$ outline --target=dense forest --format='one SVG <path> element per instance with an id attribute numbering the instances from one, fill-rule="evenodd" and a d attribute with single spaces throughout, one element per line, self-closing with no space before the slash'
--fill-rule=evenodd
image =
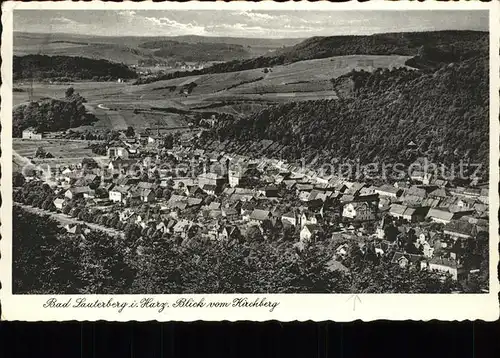
<path id="1" fill-rule="evenodd" d="M 119 78 L 126 79 L 137 78 L 137 73 L 124 64 L 115 63 L 101 59 L 93 59 L 81 57 L 63 56 L 29 55 L 13 57 L 13 80 L 32 79 L 40 80 L 49 79 L 57 81 L 82 80 L 86 80 L 105 81 L 116 80 Z"/>
<path id="2" fill-rule="evenodd" d="M 342 88 L 341 99 L 295 102 L 270 107 L 243 118 L 219 122 L 205 138 L 208 142 L 214 139 L 227 142 L 226 150 L 249 151 L 256 140 L 270 140 L 281 145 L 263 152 L 247 153 L 253 155 L 268 155 L 292 160 L 302 158 L 309 164 L 315 157 L 321 163 L 330 163 L 332 158 L 341 158 L 345 160 L 358 160 L 362 163 L 378 162 L 411 164 L 417 157 L 426 156 L 435 163 L 456 164 L 461 160 L 482 164 L 486 174 L 489 161 L 489 105 L 488 62 L 487 57 L 478 57 L 458 63 L 449 64 L 432 73 L 400 68 L 391 70 L 379 69 L 373 72 L 356 71 L 332 80 L 332 86 Z M 408 144 L 413 141 L 418 148 L 408 148 Z"/>
<path id="3" fill-rule="evenodd" d="M 327 269 L 334 250 L 328 243 L 321 242 L 302 252 L 297 252 L 293 246 L 293 241 L 280 240 L 268 241 L 262 239 L 238 241 L 227 243 L 205 242 L 197 238 L 181 242 L 174 238 L 145 235 L 138 236 L 130 231 L 126 232 L 125 238 L 116 238 L 92 230 L 82 235 L 68 233 L 49 218 L 29 213 L 14 205 L 13 212 L 13 292 L 17 294 L 29 293 L 34 294 L 102 294 L 217 293 L 296 293 L 343 292 L 388 293 L 405 292 L 446 293 L 456 289 L 456 284 L 447 278 L 444 282 L 436 273 L 403 269 L 377 257 L 374 251 L 369 249 L 363 256 L 355 242 L 350 244 L 348 256 L 343 263 L 350 269 L 350 273 Z"/>
<path id="4" fill-rule="evenodd" d="M 71 86 L 66 91 L 65 99 L 45 99 L 38 102 L 31 102 L 25 105 L 20 105 L 14 108 L 12 116 L 13 133 L 13 137 L 20 137 L 24 129 L 31 127 L 39 131 L 44 132 L 59 131 L 92 123 L 98 120 L 96 117 L 86 111 L 84 104 L 87 101 L 77 93 L 76 94 Z"/>
<path id="5" fill-rule="evenodd" d="M 217 64 L 200 70 L 176 72 L 138 79 L 137 84 L 147 83 L 194 75 L 231 72 L 282 65 L 300 61 L 336 56 L 357 55 L 400 55 L 415 56 L 415 59 L 409 59 L 408 65 L 417 68 L 425 69 L 430 68 L 434 69 L 438 65 L 467 59 L 479 55 L 488 55 L 488 32 L 468 31 L 437 31 L 430 32 L 378 34 L 369 36 L 347 36 L 313 37 L 291 47 L 286 47 L 275 53 L 265 56 L 243 60 L 235 60 Z"/>
<path id="6" fill-rule="evenodd" d="M 250 56 L 249 52 L 241 45 L 218 43 L 188 43 L 169 40 L 156 40 L 154 41 L 148 41 L 139 45 L 139 47 L 154 50 L 153 54 L 158 57 L 169 58 L 180 61 L 196 62 L 205 61 L 224 61 L 231 60 L 235 58 L 246 58 Z"/>
<path id="7" fill-rule="evenodd" d="M 436 31 L 433 32 L 391 33 L 385 34 L 377 34 L 369 36 L 344 36 L 316 37 L 310 38 L 294 46 L 283 49 L 278 54 L 284 63 L 336 56 L 369 54 L 374 55 L 404 55 L 413 56 L 418 55 L 422 47 L 452 54 L 452 58 L 447 58 L 448 62 L 469 58 L 479 53 L 488 54 L 488 33 L 475 31 Z"/>

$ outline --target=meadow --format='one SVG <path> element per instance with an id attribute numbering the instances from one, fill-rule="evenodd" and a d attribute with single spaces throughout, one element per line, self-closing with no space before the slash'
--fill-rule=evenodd
<path id="1" fill-rule="evenodd" d="M 87 100 L 86 106 L 88 111 L 94 113 L 99 120 L 92 125 L 78 128 L 82 130 L 95 128 L 101 130 L 108 129 L 125 130 L 129 125 L 139 129 L 172 128 L 187 127 L 187 118 L 197 112 L 221 112 L 242 116 L 271 104 L 320 99 L 332 99 L 336 97 L 329 80 L 347 73 L 353 69 L 371 71 L 376 68 L 405 67 L 404 63 L 410 57 L 404 56 L 384 56 L 356 55 L 354 56 L 341 56 L 296 62 L 288 65 L 275 66 L 269 70 L 255 69 L 237 72 L 191 76 L 139 85 L 134 85 L 130 82 L 96 82 L 86 81 L 54 84 L 46 83 L 33 83 L 33 95 L 35 99 L 44 98 L 61 98 L 67 88 L 71 86 Z M 15 83 L 15 87 L 22 91 L 12 93 L 14 105 L 28 102 L 30 83 Z M 190 94 L 181 94 L 181 88 L 191 83 L 197 83 Z M 162 108 L 177 110 L 183 114 L 161 111 Z"/>

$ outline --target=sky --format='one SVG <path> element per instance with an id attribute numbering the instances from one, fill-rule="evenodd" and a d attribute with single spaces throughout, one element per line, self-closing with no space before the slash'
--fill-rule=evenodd
<path id="1" fill-rule="evenodd" d="M 284 11 L 198 10 L 44 10 L 14 10 L 14 31 L 45 33 L 63 33 L 108 36 L 172 36 L 187 35 L 265 38 L 298 38 L 316 36 L 351 35 L 366 35 L 375 33 L 441 30 L 488 30 L 488 11 L 450 11 L 444 10 L 422 11 Z"/>

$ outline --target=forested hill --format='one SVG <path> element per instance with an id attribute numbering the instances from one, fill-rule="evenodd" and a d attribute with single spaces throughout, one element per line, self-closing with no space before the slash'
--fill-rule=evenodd
<path id="1" fill-rule="evenodd" d="M 397 163 L 410 163 L 418 156 L 425 156 L 437 163 L 457 163 L 463 159 L 488 165 L 489 92 L 488 87 L 488 57 L 477 57 L 462 62 L 448 65 L 433 73 L 428 73 L 402 68 L 390 70 L 385 69 L 372 72 L 353 72 L 332 81 L 335 86 L 343 87 L 344 99 L 301 102 L 295 102 L 271 107 L 242 119 L 221 122 L 211 133 L 211 139 L 228 140 L 228 151 L 235 148 L 251 148 L 241 144 L 262 139 L 268 139 L 280 144 L 272 146 L 270 150 L 255 154 L 291 159 L 304 158 L 308 162 L 318 155 L 319 163 L 330 163 L 332 158 L 359 160 L 363 163 L 378 162 Z M 409 150 L 407 146 L 412 141 L 417 144 L 418 150 Z"/>
<path id="2" fill-rule="evenodd" d="M 346 36 L 314 37 L 306 40 L 294 46 L 285 48 L 279 51 L 277 55 L 286 63 L 326 57 L 361 54 L 382 55 L 418 55 L 422 47 L 454 54 L 452 61 L 470 57 L 479 53 L 488 54 L 488 33 L 476 31 L 436 31 L 434 32 L 392 33 L 384 34 L 377 34 L 369 36 Z"/>
<path id="3" fill-rule="evenodd" d="M 306 40 L 294 46 L 287 47 L 271 54 L 250 59 L 236 60 L 221 63 L 199 70 L 169 73 L 143 79 L 139 79 L 136 83 L 140 84 L 169 79 L 194 75 L 231 72 L 282 65 L 300 61 L 336 56 L 355 55 L 399 55 L 416 56 L 407 63 L 410 67 L 435 69 L 444 63 L 456 62 L 479 55 L 487 55 L 489 48 L 488 41 L 489 37 L 487 32 L 471 31 L 437 31 L 435 32 L 423 32 L 401 33 L 379 34 L 367 36 L 348 36 L 314 37 Z"/>
<path id="4" fill-rule="evenodd" d="M 13 79 L 15 80 L 36 78 L 38 80 L 48 79 L 59 80 L 98 80 L 102 81 L 115 80 L 119 78 L 128 79 L 137 77 L 137 73 L 125 65 L 104 60 L 93 59 L 81 57 L 63 56 L 29 55 L 24 56 L 13 56 Z"/>
<path id="5" fill-rule="evenodd" d="M 251 56 L 250 52 L 245 49 L 242 45 L 219 43 L 186 43 L 169 40 L 152 40 L 140 44 L 139 47 L 154 50 L 153 54 L 158 57 L 174 59 L 180 61 L 191 61 L 195 62 L 206 61 L 225 61 L 232 60 L 236 58 L 247 58 Z"/>

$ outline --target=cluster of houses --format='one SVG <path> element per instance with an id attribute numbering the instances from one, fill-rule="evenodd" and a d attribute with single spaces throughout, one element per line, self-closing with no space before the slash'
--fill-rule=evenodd
<path id="1" fill-rule="evenodd" d="M 109 217 L 118 216 L 119 222 L 138 225 L 148 235 L 174 236 L 186 241 L 200 239 L 221 241 L 247 239 L 252 235 L 284 237 L 295 241 L 298 250 L 303 250 L 311 241 L 339 239 L 376 242 L 377 255 L 392 255 L 391 262 L 403 267 L 410 266 L 448 272 L 455 280 L 479 266 L 465 261 L 464 242 L 477 239 L 479 233 L 488 231 L 488 186 L 454 187 L 447 181 L 420 173 L 413 173 L 407 180 L 378 186 L 334 177 L 322 177 L 313 171 L 273 159 L 252 160 L 244 156 L 193 148 L 182 141 L 165 153 L 178 164 L 195 162 L 203 166 L 203 170 L 195 175 L 174 175 L 171 170 L 162 170 L 160 155 L 151 156 L 152 148 L 157 148 L 161 138 L 151 136 L 141 140 L 124 140 L 122 145 L 108 147 L 108 167 L 90 170 L 82 168 L 67 168 L 58 174 L 52 185 L 57 196 L 53 206 L 62 211 L 67 204 L 83 200 L 87 209 Z M 132 167 L 147 175 L 138 177 Z M 339 244 L 338 252 L 341 259 L 344 246 Z"/>

